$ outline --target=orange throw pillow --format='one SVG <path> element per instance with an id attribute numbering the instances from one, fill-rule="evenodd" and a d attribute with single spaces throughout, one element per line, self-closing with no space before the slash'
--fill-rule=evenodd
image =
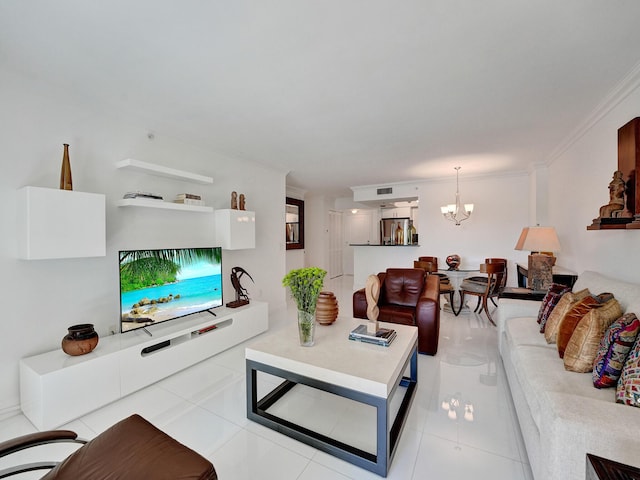
<path id="1" fill-rule="evenodd" d="M 591 310 L 600 306 L 601 305 L 598 300 L 591 295 L 588 295 L 577 303 L 573 305 L 563 318 L 559 326 L 557 338 L 556 342 L 558 351 L 560 358 L 564 357 L 565 350 L 576 327 L 582 318 Z"/>
<path id="2" fill-rule="evenodd" d="M 593 364 L 599 348 L 602 339 L 605 333 L 613 322 L 622 316 L 622 311 L 618 302 L 616 299 L 611 299 L 598 308 L 592 309 L 582 318 L 576 327 L 568 343 L 564 353 L 564 365 L 566 370 L 584 373 L 593 371 Z"/>
<path id="3" fill-rule="evenodd" d="M 571 307 L 590 294 L 589 290 L 586 288 L 577 292 L 568 292 L 562 295 L 556 306 L 552 311 L 547 320 L 545 327 L 544 336 L 548 344 L 556 343 L 558 331 L 563 318 L 571 308 Z"/>

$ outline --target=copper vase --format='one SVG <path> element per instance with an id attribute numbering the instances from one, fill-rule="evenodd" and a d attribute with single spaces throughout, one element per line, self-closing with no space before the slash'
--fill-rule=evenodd
<path id="1" fill-rule="evenodd" d="M 89 353 L 97 346 L 99 339 L 98 333 L 94 329 L 94 324 L 78 324 L 68 328 L 68 334 L 63 337 L 62 342 L 62 350 L 69 355 L 73 356 L 77 356 Z"/>
<path id="2" fill-rule="evenodd" d="M 63 144 L 64 147 L 62 163 L 60 178 L 60 190 L 73 190 L 72 185 L 72 177 L 70 164 L 69 153 L 69 144 Z"/>
<path id="3" fill-rule="evenodd" d="M 316 305 L 316 321 L 322 325 L 329 325 L 336 321 L 339 312 L 338 303 L 336 298 L 333 292 L 320 292 Z"/>

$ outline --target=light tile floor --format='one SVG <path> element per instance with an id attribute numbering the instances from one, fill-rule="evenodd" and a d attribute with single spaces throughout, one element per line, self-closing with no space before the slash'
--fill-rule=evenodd
<path id="1" fill-rule="evenodd" d="M 442 312 L 439 350 L 436 356 L 419 355 L 419 382 L 408 420 L 387 478 L 401 480 L 451 480 L 489 477 L 495 480 L 532 480 L 532 476 L 497 348 L 496 332 L 484 315 L 462 314 L 458 317 Z M 375 479 L 380 477 L 246 419 L 244 345 L 240 345 L 64 426 L 87 438 L 91 438 L 125 416 L 137 412 L 180 441 L 210 459 L 214 464 L 220 479 L 313 480 Z M 376 429 L 367 427 L 367 412 L 326 394 L 302 390 L 277 408 L 292 414 L 311 410 L 318 427 L 364 446 L 369 445 Z M 350 315 L 353 277 L 345 276 L 325 282 L 325 289 L 335 291 L 342 315 Z M 36 430 L 24 416 L 18 415 L 0 422 L 0 441 Z M 67 445 L 41 447 L 38 460 L 65 457 L 71 450 Z M 453 397 L 458 398 L 461 406 L 454 420 L 442 404 Z M 274 387 L 274 380 L 266 376 L 261 379 L 260 391 L 265 392 Z M 464 418 L 464 405 L 472 408 L 473 421 Z M 295 319 L 295 306 L 291 304 L 287 316 Z M 30 453 L 20 453 L 20 460 L 29 461 Z M 31 479 L 39 476 L 32 473 L 19 478 Z"/>

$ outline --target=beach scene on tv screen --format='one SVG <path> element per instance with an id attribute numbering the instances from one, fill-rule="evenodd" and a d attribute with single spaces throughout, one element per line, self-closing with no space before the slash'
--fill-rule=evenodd
<path id="1" fill-rule="evenodd" d="M 222 305 L 222 287 L 220 251 L 216 249 L 183 249 L 179 250 L 120 251 L 121 324 L 122 332 L 147 326 L 217 307 Z"/>

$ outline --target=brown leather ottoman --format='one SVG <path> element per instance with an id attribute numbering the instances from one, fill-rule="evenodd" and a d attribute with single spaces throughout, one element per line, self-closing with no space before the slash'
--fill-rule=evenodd
<path id="1" fill-rule="evenodd" d="M 139 480 L 143 479 L 164 480 L 216 480 L 217 475 L 211 462 L 166 434 L 138 415 L 132 415 L 114 425 L 83 446 L 45 475 L 42 479 L 79 480 Z"/>

